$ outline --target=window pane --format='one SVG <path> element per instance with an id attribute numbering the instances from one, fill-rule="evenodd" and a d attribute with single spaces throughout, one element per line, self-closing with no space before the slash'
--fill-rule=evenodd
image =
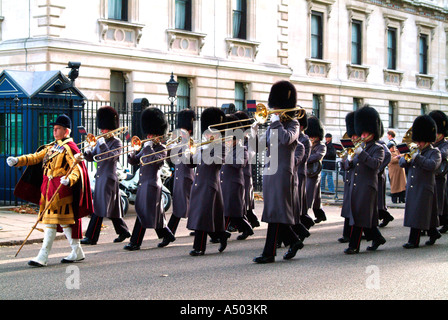
<path id="1" fill-rule="evenodd" d="M 322 41 L 322 15 L 318 13 L 313 13 L 311 17 L 311 57 L 314 58 L 318 59 L 322 59 L 322 51 L 323 53 L 322 46 L 323 46 Z"/>
<path id="2" fill-rule="evenodd" d="M 352 53 L 351 60 L 352 64 L 362 65 L 361 64 L 361 58 L 362 47 L 361 39 L 362 41 L 361 32 L 361 22 L 357 21 L 353 21 L 352 24 Z"/>
<path id="3" fill-rule="evenodd" d="M 394 128 L 395 126 L 395 113 L 394 102 L 390 101 L 389 104 L 389 127 Z"/>
<path id="4" fill-rule="evenodd" d="M 13 114 L 2 113 L 0 116 L 0 153 L 10 155 L 19 155 L 23 154 L 23 126 L 22 115 L 21 113 L 17 114 L 11 113 Z"/>
<path id="5" fill-rule="evenodd" d="M 108 18 L 110 19 L 126 21 L 127 19 L 127 12 L 128 0 L 108 0 Z"/>
<path id="6" fill-rule="evenodd" d="M 53 133 L 53 127 L 48 124 L 54 122 L 55 122 L 59 114 L 55 114 L 49 113 L 47 114 L 40 114 L 39 117 L 39 145 L 42 145 L 47 144 L 53 141 L 54 140 Z"/>
<path id="7" fill-rule="evenodd" d="M 392 69 L 392 70 L 396 69 L 396 29 L 392 28 L 389 28 L 387 33 L 388 37 L 387 42 L 387 53 L 388 69 Z"/>
<path id="8" fill-rule="evenodd" d="M 236 10 L 233 11 L 233 37 L 236 38 L 242 39 L 246 39 L 246 31 L 247 25 L 246 27 L 247 15 L 247 4 L 246 0 L 237 0 L 236 3 Z"/>
<path id="9" fill-rule="evenodd" d="M 191 31 L 191 0 L 176 0 L 175 7 L 175 28 L 178 29 Z"/>
<path id="10" fill-rule="evenodd" d="M 178 77 L 177 80 L 179 84 L 178 86 L 177 93 L 177 104 L 178 110 L 181 110 L 190 107 L 190 87 L 188 82 L 188 78 L 180 77 Z"/>
<path id="11" fill-rule="evenodd" d="M 312 114 L 318 118 L 320 118 L 320 96 L 318 95 L 313 95 L 313 105 Z"/>
<path id="12" fill-rule="evenodd" d="M 110 84 L 110 100 L 111 106 L 120 112 L 124 112 L 126 105 L 126 85 L 124 76 L 123 72 L 115 71 L 111 71 Z"/>
<path id="13" fill-rule="evenodd" d="M 245 94 L 244 85 L 245 84 L 236 82 L 235 85 L 235 104 L 236 110 L 244 110 L 245 108 Z"/>
<path id="14" fill-rule="evenodd" d="M 427 74 L 427 36 L 425 35 L 420 35 L 419 48 L 419 70 L 420 74 Z"/>

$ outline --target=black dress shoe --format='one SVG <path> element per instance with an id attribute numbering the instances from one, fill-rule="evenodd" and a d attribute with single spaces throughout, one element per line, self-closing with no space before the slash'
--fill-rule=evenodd
<path id="1" fill-rule="evenodd" d="M 192 250 L 188 253 L 192 256 L 199 256 L 204 255 L 204 251 L 194 250 Z"/>
<path id="2" fill-rule="evenodd" d="M 439 232 L 438 234 L 434 236 L 430 236 L 430 239 L 424 243 L 427 245 L 434 245 L 436 241 L 436 240 L 440 239 L 442 235 Z"/>
<path id="3" fill-rule="evenodd" d="M 417 248 L 420 246 L 415 244 L 414 244 L 407 242 L 409 243 L 405 243 L 403 246 L 403 248 L 408 249 L 412 249 Z"/>
<path id="4" fill-rule="evenodd" d="M 284 254 L 283 259 L 287 260 L 291 259 L 296 255 L 297 251 L 303 248 L 304 246 L 302 242 L 302 241 L 298 240 L 300 241 L 298 241 L 291 245 L 287 252 Z"/>
<path id="5" fill-rule="evenodd" d="M 343 251 L 345 252 L 343 253 L 348 254 L 358 254 L 359 252 L 359 247 L 358 249 L 354 249 L 354 248 L 349 247 Z"/>
<path id="6" fill-rule="evenodd" d="M 383 220 L 381 224 L 379 224 L 379 227 L 385 227 L 387 226 L 389 222 L 393 221 L 395 219 L 391 216 L 386 216 Z"/>
<path id="7" fill-rule="evenodd" d="M 380 245 L 382 245 L 386 243 L 386 239 L 383 237 L 382 237 L 377 240 L 375 240 L 372 242 L 372 246 L 368 246 L 367 249 L 369 251 L 376 251 Z"/>
<path id="8" fill-rule="evenodd" d="M 446 233 L 448 230 L 448 224 L 444 225 L 438 230 L 440 233 Z"/>
<path id="9" fill-rule="evenodd" d="M 237 237 L 237 240 L 243 240 L 248 239 L 246 238 L 254 234 L 253 230 L 249 229 L 251 230 L 247 230 L 242 233 L 242 234 Z"/>
<path id="10" fill-rule="evenodd" d="M 162 243 L 161 241 L 158 245 L 158 247 L 164 247 L 168 245 L 170 243 L 175 241 L 176 239 L 173 234 L 170 235 L 163 238 Z"/>
<path id="11" fill-rule="evenodd" d="M 267 263 L 271 263 L 275 262 L 275 257 L 273 256 L 266 256 L 262 255 L 253 259 L 253 262 L 262 264 Z"/>
<path id="12" fill-rule="evenodd" d="M 98 243 L 95 241 L 93 241 L 89 238 L 86 237 L 84 238 L 80 241 L 81 244 L 88 245 L 95 245 Z"/>
<path id="13" fill-rule="evenodd" d="M 254 228 L 261 226 L 260 225 L 260 223 L 257 219 L 256 221 L 250 222 L 251 227 Z"/>
<path id="14" fill-rule="evenodd" d="M 338 242 L 343 243 L 347 243 L 351 240 L 349 239 L 351 238 L 344 236 L 338 239 Z"/>
<path id="15" fill-rule="evenodd" d="M 124 247 L 125 250 L 131 251 L 140 250 L 140 246 L 135 244 L 130 243 L 125 246 Z"/>
<path id="16" fill-rule="evenodd" d="M 116 239 L 115 238 L 113 242 L 115 243 L 119 243 L 123 241 L 127 238 L 131 237 L 131 235 L 128 231 L 128 233 L 120 234 Z"/>
<path id="17" fill-rule="evenodd" d="M 316 217 L 316 220 L 315 218 L 314 223 L 317 223 L 315 224 L 322 222 L 322 221 L 326 221 L 326 217 L 325 212 L 321 209 L 317 209 L 319 210 L 313 210 Z"/>
<path id="18" fill-rule="evenodd" d="M 227 245 L 227 241 L 229 237 L 230 239 L 231 234 L 229 232 L 225 232 L 225 234 L 220 240 L 220 246 L 218 250 L 220 252 L 222 252 L 226 249 Z"/>

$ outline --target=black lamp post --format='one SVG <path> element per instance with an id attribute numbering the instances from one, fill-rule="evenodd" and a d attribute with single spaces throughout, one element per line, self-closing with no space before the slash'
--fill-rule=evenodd
<path id="1" fill-rule="evenodd" d="M 166 82 L 166 86 L 168 91 L 169 96 L 168 98 L 171 103 L 171 108 L 170 112 L 171 116 L 171 131 L 175 130 L 174 129 L 174 124 L 175 120 L 174 115 L 175 114 L 174 107 L 174 101 L 176 100 L 177 90 L 179 84 L 178 82 L 174 80 L 174 76 L 172 71 L 170 81 Z"/>

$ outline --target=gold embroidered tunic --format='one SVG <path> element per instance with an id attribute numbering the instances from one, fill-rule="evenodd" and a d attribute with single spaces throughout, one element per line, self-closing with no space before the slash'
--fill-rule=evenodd
<path id="1" fill-rule="evenodd" d="M 41 188 L 40 213 L 44 209 L 48 202 L 52 197 L 59 186 L 61 177 L 65 176 L 71 167 L 75 162 L 74 155 L 71 148 L 66 144 L 74 140 L 67 138 L 66 139 L 58 140 L 47 145 L 41 150 L 33 154 L 25 155 L 18 158 L 18 162 L 16 166 L 27 166 L 42 163 L 43 173 L 43 180 Z M 66 225 L 75 223 L 73 208 L 73 196 L 71 188 L 78 180 L 82 174 L 78 164 L 68 177 L 71 182 L 66 187 L 62 184 L 50 207 L 43 214 L 41 222 L 45 224 L 57 224 Z"/>

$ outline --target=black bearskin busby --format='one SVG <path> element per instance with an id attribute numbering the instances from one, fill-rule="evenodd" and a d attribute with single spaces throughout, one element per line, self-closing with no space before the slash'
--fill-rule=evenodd
<path id="1" fill-rule="evenodd" d="M 313 137 L 317 137 L 321 140 L 323 140 L 324 136 L 324 128 L 322 123 L 318 118 L 313 115 L 308 118 L 308 126 L 306 130 L 305 129 L 305 134 L 309 136 L 310 138 Z"/>
<path id="2" fill-rule="evenodd" d="M 268 107 L 275 109 L 282 109 L 295 108 L 297 104 L 297 92 L 295 86 L 291 82 L 282 80 L 277 82 L 272 85 L 268 100 Z"/>
<path id="3" fill-rule="evenodd" d="M 142 112 L 141 119 L 141 124 L 142 130 L 145 136 L 149 134 L 158 136 L 165 135 L 168 127 L 167 119 L 164 113 L 160 109 L 153 107 L 148 107 Z"/>
<path id="4" fill-rule="evenodd" d="M 113 107 L 109 106 L 102 106 L 104 107 L 100 107 L 97 111 L 97 125 L 99 129 L 103 129 L 114 130 L 118 128 L 119 128 L 119 117 L 118 113 Z"/>
<path id="5" fill-rule="evenodd" d="M 368 105 L 364 105 L 363 107 L 355 111 L 354 118 L 354 126 L 357 137 L 358 135 L 360 138 L 363 132 L 367 132 L 374 135 L 373 141 L 379 140 L 381 133 L 381 120 L 379 114 L 376 109 Z"/>
<path id="6" fill-rule="evenodd" d="M 229 122 L 233 122 L 235 123 L 231 123 L 221 127 L 220 128 L 226 127 L 224 128 L 230 129 L 241 126 L 242 125 L 241 122 L 239 122 L 240 119 L 235 115 L 233 114 L 227 114 L 225 118 L 225 123 Z M 238 122 L 234 122 L 234 121 L 238 121 Z"/>
<path id="7" fill-rule="evenodd" d="M 355 112 L 353 111 L 347 114 L 345 119 L 346 125 L 346 132 L 349 138 L 350 136 L 350 138 L 356 134 L 354 126 L 354 118 Z"/>
<path id="8" fill-rule="evenodd" d="M 208 107 L 202 112 L 201 117 L 201 133 L 205 133 L 204 132 L 209 129 L 207 128 L 211 125 L 219 124 L 224 122 L 225 120 L 225 114 L 220 108 L 214 107 Z M 225 129 L 223 125 L 222 127 L 216 127 L 217 130 Z"/>
<path id="9" fill-rule="evenodd" d="M 306 130 L 308 126 L 308 119 L 309 117 L 307 113 L 304 113 L 304 116 L 302 118 L 298 119 L 299 123 L 300 126 L 303 127 L 303 130 Z"/>
<path id="10" fill-rule="evenodd" d="M 437 130 L 437 126 L 435 120 L 431 116 L 427 115 L 420 115 L 414 120 L 412 128 L 412 140 L 418 142 L 428 142 L 432 143 L 436 140 Z"/>
<path id="11" fill-rule="evenodd" d="M 179 129 L 184 129 L 188 131 L 193 131 L 193 124 L 196 119 L 196 114 L 194 110 L 190 109 L 183 109 L 177 113 L 177 117 L 176 128 Z"/>
<path id="12" fill-rule="evenodd" d="M 434 110 L 429 113 L 429 116 L 435 120 L 437 127 L 437 133 L 439 134 L 443 134 L 445 137 L 448 136 L 448 116 L 442 111 L 438 110 Z"/>

